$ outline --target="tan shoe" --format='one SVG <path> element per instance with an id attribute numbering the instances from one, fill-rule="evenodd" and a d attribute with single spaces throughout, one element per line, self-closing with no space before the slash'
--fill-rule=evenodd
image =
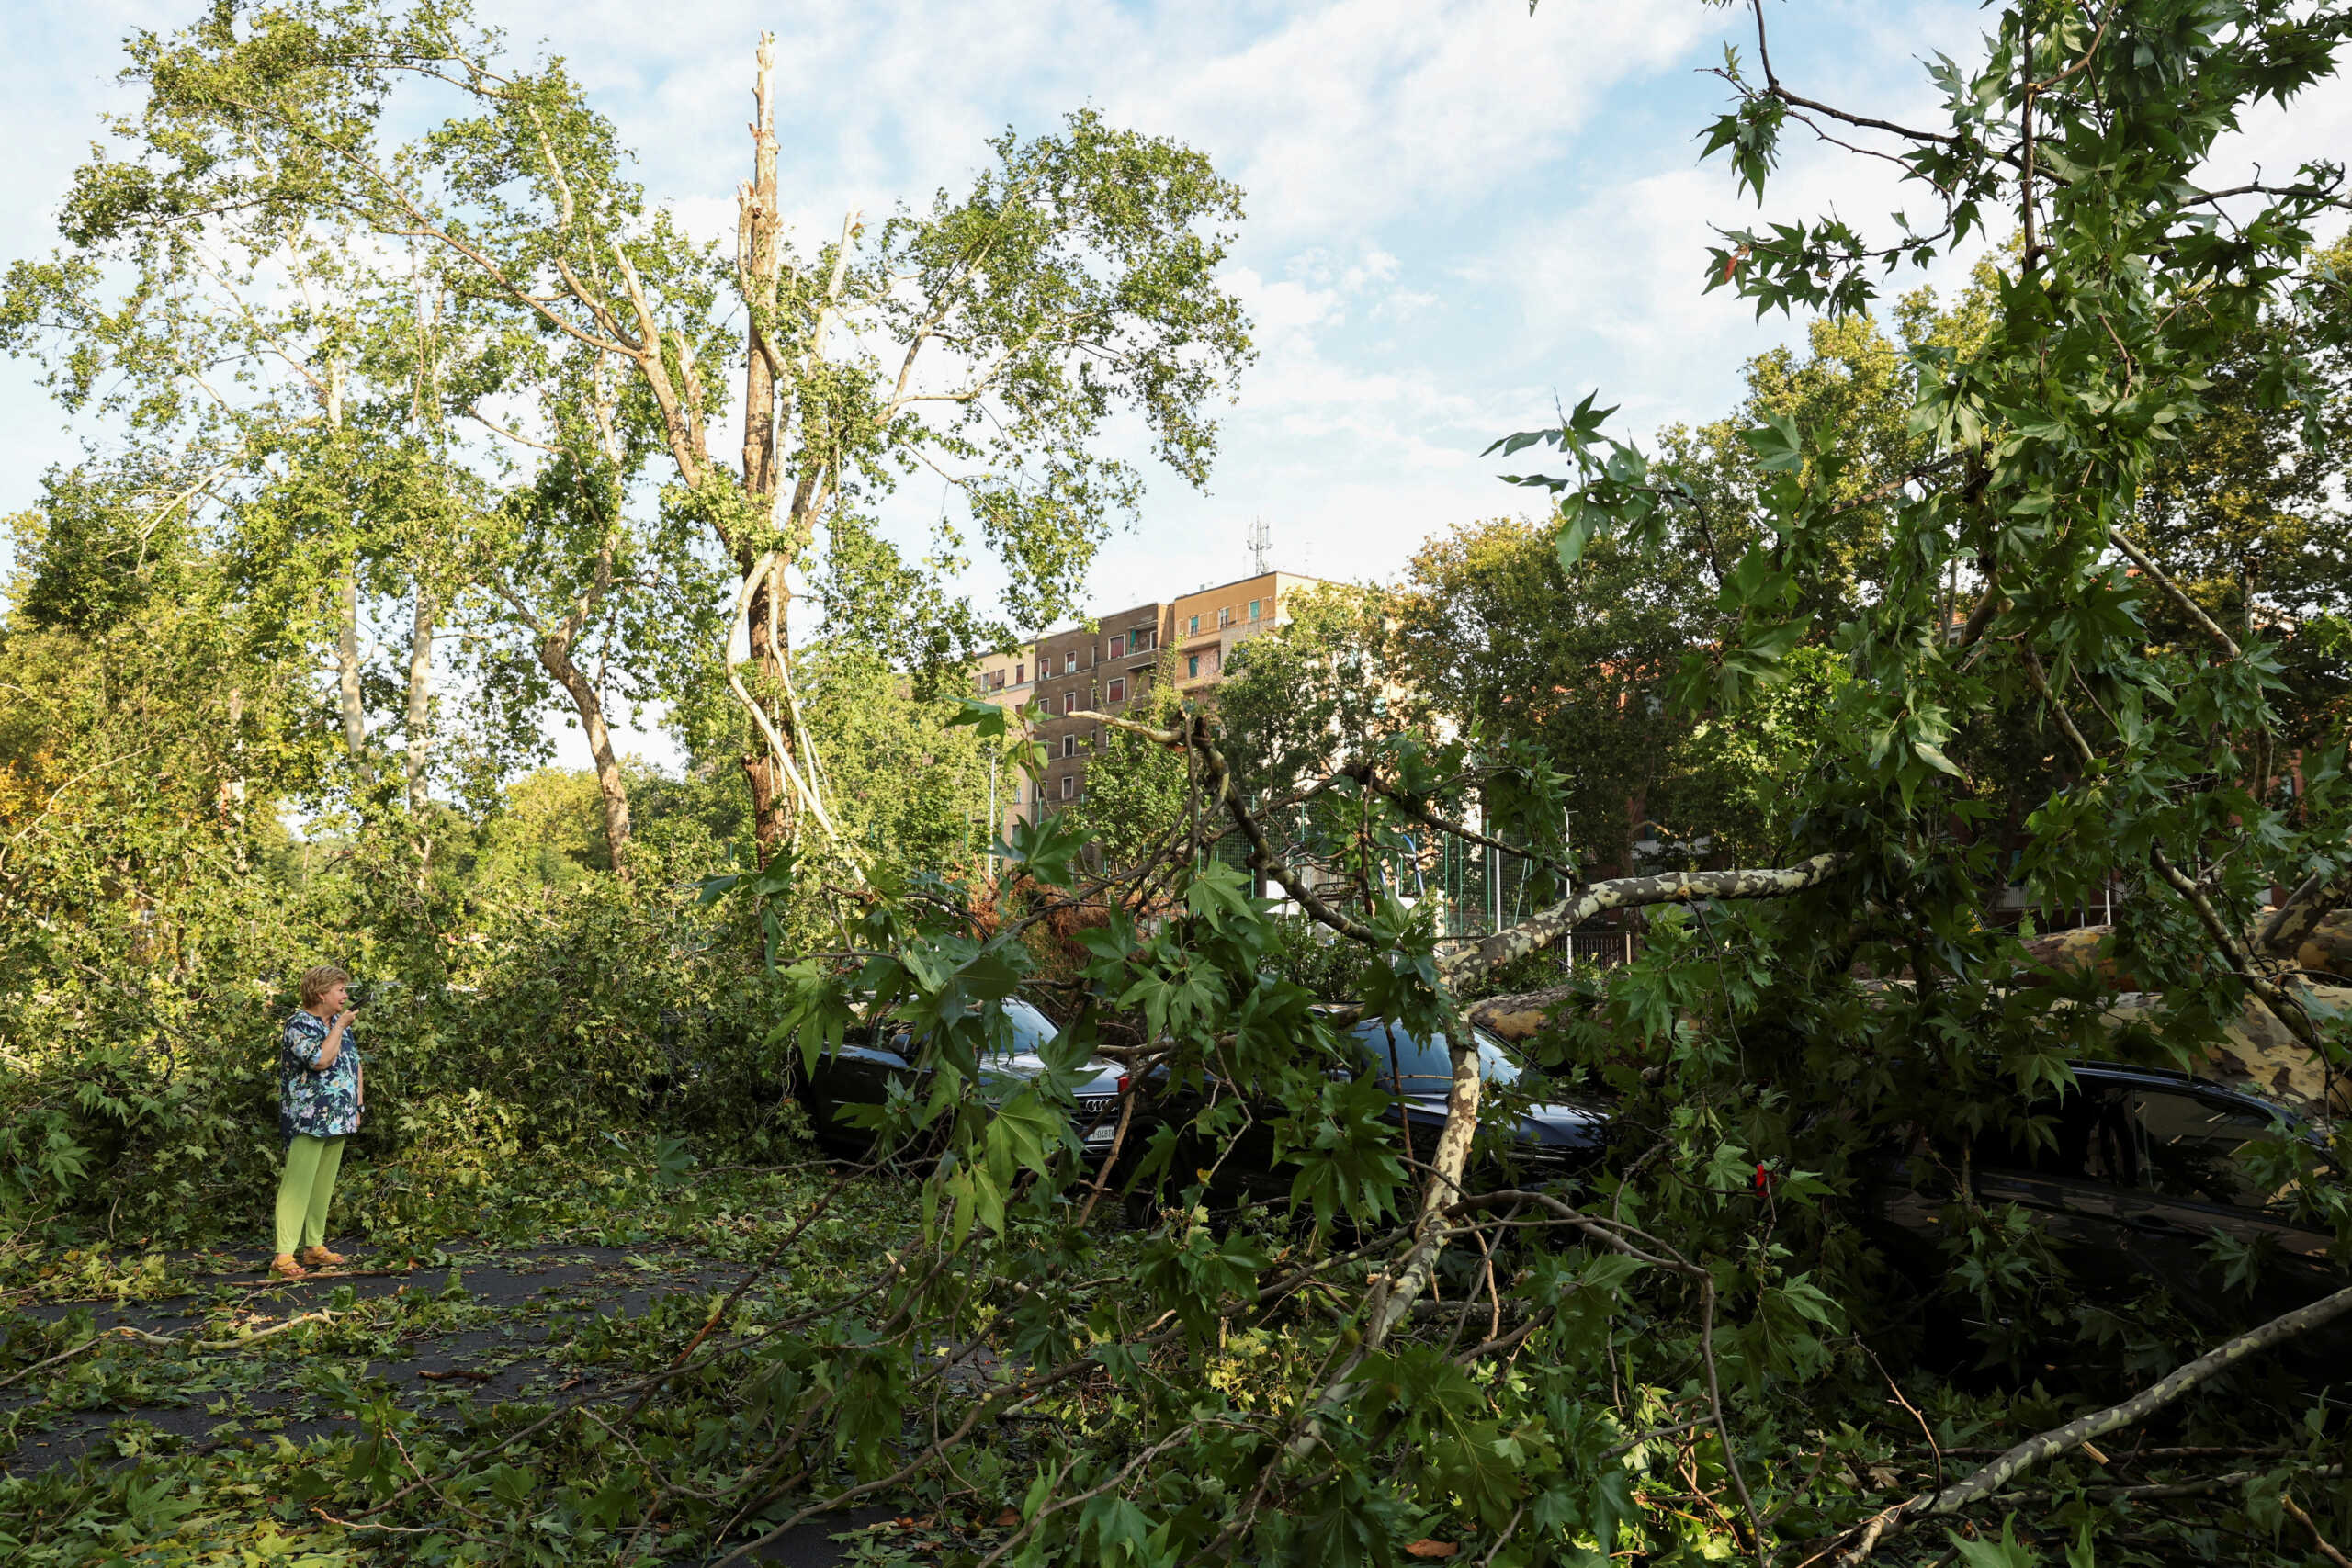
<path id="1" fill-rule="evenodd" d="M 268 1268 L 268 1272 L 280 1279 L 291 1280 L 308 1278 L 308 1271 L 291 1255 L 280 1254 L 274 1258 Z"/>
<path id="2" fill-rule="evenodd" d="M 344 1257 L 321 1246 L 308 1248 L 300 1255 L 300 1262 L 313 1269 L 344 1265 L 348 1260 Z"/>

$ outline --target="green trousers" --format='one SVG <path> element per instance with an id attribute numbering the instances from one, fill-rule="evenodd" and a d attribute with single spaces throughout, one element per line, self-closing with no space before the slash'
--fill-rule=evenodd
<path id="1" fill-rule="evenodd" d="M 346 1137 L 340 1135 L 326 1137 L 296 1135 L 288 1146 L 275 1204 L 276 1254 L 291 1255 L 301 1247 L 323 1246 L 325 1238 L 325 1222 Z"/>

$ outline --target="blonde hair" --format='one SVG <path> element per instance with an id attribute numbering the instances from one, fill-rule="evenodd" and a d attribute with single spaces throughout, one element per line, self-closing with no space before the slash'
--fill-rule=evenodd
<path id="1" fill-rule="evenodd" d="M 300 978 L 299 988 L 301 1006 L 306 1009 L 312 1007 L 330 990 L 337 985 L 348 985 L 352 977 L 344 969 L 331 965 L 321 965 L 309 970 Z"/>

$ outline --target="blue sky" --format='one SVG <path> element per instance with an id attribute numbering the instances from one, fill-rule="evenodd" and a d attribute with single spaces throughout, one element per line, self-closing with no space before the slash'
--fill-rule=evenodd
<path id="1" fill-rule="evenodd" d="M 731 232 L 734 183 L 747 171 L 752 45 L 763 27 L 778 34 L 779 128 L 787 216 L 810 249 L 854 207 L 875 213 L 968 178 L 990 133 L 1045 130 L 1075 106 L 1199 146 L 1247 191 L 1250 215 L 1227 275 L 1255 317 L 1261 356 L 1223 420 L 1222 457 L 1206 496 L 1157 470 L 1140 528 L 1109 543 L 1091 579 L 1100 604 L 1133 604 L 1243 574 L 1250 520 L 1271 525 L 1274 565 L 1330 577 L 1393 578 L 1419 540 L 1455 523 L 1525 507 L 1479 453 L 1497 434 L 1542 423 L 1555 401 L 1598 388 L 1633 431 L 1721 414 L 1736 396 L 1741 362 L 1804 328 L 1698 291 L 1711 229 L 1757 219 L 1721 163 L 1697 165 L 1694 140 L 1727 91 L 1703 72 L 1731 41 L 1753 56 L 1747 13 L 1684 0 L 1198 0 L 1162 6 L 1103 0 L 868 0 L 859 5 L 480 1 L 516 44 L 562 54 L 639 154 L 643 183 L 704 233 Z M 202 0 L 0 5 L 11 90 L 0 107 L 0 254 L 46 251 L 54 205 L 111 104 L 120 39 L 132 28 L 183 27 Z M 1984 17 L 1973 5 L 1768 3 L 1780 73 L 1806 95 L 1902 118 L 1933 111 L 1919 59 L 1939 51 L 1969 59 Z M 1762 215 L 1791 217 L 1834 208 L 1860 221 L 1924 201 L 1896 192 L 1886 167 L 1812 145 L 1792 127 L 1791 159 Z M 77 448 L 26 366 L 0 362 L 0 510 L 31 503 L 42 468 Z M 2250 123 L 2230 157 L 2287 173 L 2298 156 L 2352 148 L 2352 92 L 2336 90 Z M 913 539 L 939 500 L 909 492 L 900 522 Z"/>

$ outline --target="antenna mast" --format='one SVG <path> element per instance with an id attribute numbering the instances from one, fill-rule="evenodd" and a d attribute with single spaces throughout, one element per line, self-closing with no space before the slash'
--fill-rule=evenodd
<path id="1" fill-rule="evenodd" d="M 1264 575 L 1268 570 L 1267 560 L 1271 547 L 1270 531 L 1267 523 L 1261 517 L 1252 520 L 1248 532 L 1248 546 L 1253 560 L 1253 575 Z"/>

